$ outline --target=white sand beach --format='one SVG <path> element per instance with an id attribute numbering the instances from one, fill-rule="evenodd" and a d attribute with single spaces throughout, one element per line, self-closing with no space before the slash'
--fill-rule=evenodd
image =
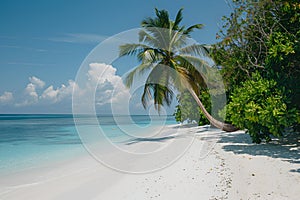
<path id="1" fill-rule="evenodd" d="M 99 163 L 88 154 L 75 159 L 53 164 L 53 165 L 26 171 L 7 176 L 1 177 L 0 184 L 0 200 L 69 200 L 100 200 L 104 199 L 117 200 L 125 199 L 130 200 L 152 199 L 173 200 L 186 200 L 239 199 L 246 200 L 250 199 L 295 200 L 300 198 L 300 138 L 297 134 L 293 142 L 298 144 L 294 145 L 282 140 L 280 145 L 275 143 L 255 145 L 251 143 L 251 139 L 242 131 L 226 133 L 216 129 L 208 129 L 204 127 L 190 127 L 182 130 L 173 140 L 185 140 L 191 137 L 196 137 L 192 144 L 184 154 L 175 162 L 169 166 L 151 173 L 139 174 L 122 173 L 111 169 Z M 152 144 L 156 145 L 160 142 L 166 144 L 172 140 L 166 139 L 162 141 L 154 140 L 144 140 L 131 144 L 130 148 L 141 148 L 146 145 L 150 148 Z M 142 162 L 133 160 L 131 164 L 138 166 Z"/>

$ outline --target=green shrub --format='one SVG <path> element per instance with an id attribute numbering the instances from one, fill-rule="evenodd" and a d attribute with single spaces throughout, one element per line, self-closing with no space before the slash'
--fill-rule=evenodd
<path id="1" fill-rule="evenodd" d="M 253 142 L 260 143 L 264 138 L 267 142 L 271 140 L 270 135 L 277 137 L 281 137 L 285 128 L 288 127 L 297 122 L 297 114 L 296 109 L 288 109 L 287 106 L 288 101 L 283 92 L 283 88 L 278 88 L 277 83 L 273 80 L 268 80 L 260 76 L 259 73 L 254 73 L 252 78 L 242 83 L 240 87 L 234 89 L 230 97 L 230 103 L 226 107 L 226 114 L 227 119 L 240 129 L 247 129 L 247 131 L 252 138 Z"/>
<path id="2" fill-rule="evenodd" d="M 183 92 L 177 96 L 178 104 L 174 113 L 175 119 L 178 122 L 182 122 L 186 121 L 190 123 L 194 121 L 198 123 L 198 125 L 205 125 L 210 123 L 200 109 L 196 102 L 188 91 Z M 202 90 L 201 93 L 200 98 L 202 102 L 207 109 L 208 112 L 210 112 L 211 106 L 211 102 L 210 95 L 207 90 Z"/>

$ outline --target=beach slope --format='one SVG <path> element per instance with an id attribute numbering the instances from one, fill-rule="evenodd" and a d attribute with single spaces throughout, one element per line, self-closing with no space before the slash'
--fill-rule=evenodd
<path id="1" fill-rule="evenodd" d="M 133 200 L 146 199 L 180 200 L 213 199 L 284 199 L 294 200 L 299 199 L 300 193 L 300 164 L 299 141 L 297 137 L 293 144 L 283 140 L 283 144 L 274 143 L 257 145 L 251 143 L 249 136 L 242 131 L 226 133 L 217 129 L 211 129 L 207 127 L 186 127 L 179 134 L 187 137 L 172 137 L 172 140 L 184 140 L 184 138 L 193 137 L 193 141 L 189 148 L 179 159 L 169 166 L 151 173 L 139 174 L 122 173 L 104 166 L 87 154 L 78 158 L 54 164 L 50 166 L 31 170 L 2 177 L 0 181 L 0 200 L 7 200 L 39 199 L 48 200 L 60 200 L 70 199 L 74 200 L 89 199 L 97 200 L 104 199 L 118 200 L 123 199 Z M 158 140 L 144 140 L 131 144 L 129 148 L 157 145 Z M 138 165 L 140 161 L 131 161 L 133 165 Z M 171 142 L 171 139 L 162 141 L 166 143 Z"/>

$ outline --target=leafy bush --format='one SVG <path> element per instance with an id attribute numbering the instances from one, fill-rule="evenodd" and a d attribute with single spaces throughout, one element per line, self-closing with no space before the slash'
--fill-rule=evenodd
<path id="1" fill-rule="evenodd" d="M 264 138 L 267 142 L 271 140 L 270 135 L 277 137 L 281 137 L 285 128 L 288 127 L 297 122 L 297 113 L 295 108 L 291 109 L 287 108 L 288 103 L 287 99 L 283 94 L 283 88 L 278 88 L 277 83 L 273 80 L 268 80 L 260 76 L 259 73 L 254 73 L 252 78 L 242 83 L 240 87 L 234 89 L 234 90 L 230 97 L 231 101 L 226 107 L 227 119 L 239 128 L 242 129 L 246 129 L 252 138 L 253 142 L 260 143 Z"/>
<path id="2" fill-rule="evenodd" d="M 178 122 L 182 122 L 186 121 L 190 123 L 194 121 L 198 123 L 198 125 L 205 125 L 210 123 L 206 118 L 200 109 L 196 102 L 188 91 L 183 92 L 177 96 L 178 104 L 176 107 L 175 114 L 174 112 L 175 120 Z M 204 89 L 201 93 L 200 98 L 202 102 L 207 109 L 208 113 L 210 111 L 211 107 L 210 97 L 209 93 L 205 90 Z"/>

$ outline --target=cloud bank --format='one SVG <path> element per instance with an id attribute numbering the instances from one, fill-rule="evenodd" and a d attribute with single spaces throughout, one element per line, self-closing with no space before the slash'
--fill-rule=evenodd
<path id="1" fill-rule="evenodd" d="M 113 66 L 102 63 L 90 63 L 88 72 L 86 74 L 86 81 L 84 85 L 79 85 L 73 80 L 69 80 L 67 83 L 55 88 L 52 84 L 48 85 L 42 80 L 35 76 L 29 77 L 29 82 L 25 87 L 21 95 L 14 94 L 11 92 L 5 91 L 0 97 L 0 107 L 8 104 L 9 103 L 16 108 L 33 108 L 39 106 L 45 106 L 45 112 L 47 112 L 47 107 L 59 105 L 68 105 L 69 109 L 68 112 L 72 112 L 71 107 L 73 90 L 76 90 L 76 98 L 80 99 L 82 105 L 84 105 L 86 98 L 94 98 L 94 105 L 96 109 L 105 110 L 111 110 L 107 108 L 109 104 L 120 105 L 125 101 L 130 99 L 130 93 L 123 83 L 122 78 L 116 74 L 116 70 Z M 118 109 L 124 109 L 123 105 Z M 13 97 L 18 96 L 17 99 Z"/>

